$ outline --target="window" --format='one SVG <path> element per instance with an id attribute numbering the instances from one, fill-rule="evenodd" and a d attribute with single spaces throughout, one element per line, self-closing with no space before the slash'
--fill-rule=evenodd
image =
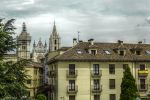
<path id="1" fill-rule="evenodd" d="M 115 79 L 109 79 L 109 88 L 111 89 L 115 89 Z"/>
<path id="2" fill-rule="evenodd" d="M 55 40 L 55 44 L 57 44 L 57 40 Z"/>
<path id="3" fill-rule="evenodd" d="M 150 55 L 150 51 L 148 50 L 146 50 L 145 53 L 149 55 Z"/>
<path id="4" fill-rule="evenodd" d="M 109 64 L 109 74 L 115 74 L 115 64 Z"/>
<path id="5" fill-rule="evenodd" d="M 146 84 L 145 79 L 140 79 L 140 89 L 146 89 L 146 85 L 145 82 Z"/>
<path id="6" fill-rule="evenodd" d="M 96 50 L 91 50 L 91 54 L 95 55 L 96 54 Z"/>
<path id="7" fill-rule="evenodd" d="M 140 64 L 140 70 L 145 70 L 145 64 Z"/>
<path id="8" fill-rule="evenodd" d="M 69 80 L 69 91 L 75 91 L 75 80 Z"/>
<path id="9" fill-rule="evenodd" d="M 27 91 L 28 96 L 30 96 L 30 91 Z"/>
<path id="10" fill-rule="evenodd" d="M 100 95 L 94 95 L 94 100 L 100 100 Z"/>
<path id="11" fill-rule="evenodd" d="M 121 57 L 122 56 L 124 56 L 124 51 L 122 49 L 120 52 Z"/>
<path id="12" fill-rule="evenodd" d="M 95 79 L 93 80 L 94 90 L 99 90 L 100 89 L 99 82 L 101 80 L 97 79 Z"/>
<path id="13" fill-rule="evenodd" d="M 27 84 L 31 84 L 31 79 L 28 79 L 27 82 Z"/>
<path id="14" fill-rule="evenodd" d="M 139 50 L 137 50 L 136 53 L 137 55 L 141 55 L 141 51 Z"/>
<path id="15" fill-rule="evenodd" d="M 75 100 L 75 95 L 70 95 L 69 98 L 69 100 Z"/>
<path id="16" fill-rule="evenodd" d="M 22 46 L 22 49 L 25 50 L 26 48 L 26 46 Z"/>
<path id="17" fill-rule="evenodd" d="M 75 64 L 69 64 L 69 75 L 75 75 Z"/>
<path id="18" fill-rule="evenodd" d="M 37 75 L 37 69 L 34 69 L 34 75 Z"/>
<path id="19" fill-rule="evenodd" d="M 116 94 L 110 94 L 110 99 L 108 100 L 116 100 Z"/>
<path id="20" fill-rule="evenodd" d="M 76 49 L 76 51 L 79 55 L 80 54 L 83 52 L 79 49 Z"/>
<path id="21" fill-rule="evenodd" d="M 54 50 L 56 50 L 57 47 L 55 46 Z"/>
<path id="22" fill-rule="evenodd" d="M 123 69 L 124 71 L 127 66 L 128 68 L 128 64 L 123 64 Z"/>
<path id="23" fill-rule="evenodd" d="M 93 64 L 93 74 L 95 75 L 99 75 L 99 64 Z"/>
<path id="24" fill-rule="evenodd" d="M 109 55 L 111 54 L 111 52 L 107 50 L 104 50 L 105 53 Z"/>

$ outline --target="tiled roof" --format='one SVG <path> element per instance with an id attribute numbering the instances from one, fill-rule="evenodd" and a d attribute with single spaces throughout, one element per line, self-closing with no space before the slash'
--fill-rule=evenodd
<path id="1" fill-rule="evenodd" d="M 53 62 L 55 58 L 55 60 L 68 61 L 150 61 L 150 44 L 131 44 L 125 43 L 121 44 L 117 43 L 95 43 L 91 46 L 92 45 L 88 42 L 82 42 L 80 43 L 79 43 L 75 46 L 70 49 L 69 49 L 64 53 L 53 58 Z M 97 50 L 97 54 L 94 55 L 89 53 L 89 49 L 90 51 L 91 49 L 95 49 Z M 118 54 L 117 50 L 124 50 L 125 52 L 126 53 L 122 56 Z M 138 55 L 133 52 L 137 50 L 138 52 L 140 49 L 141 54 L 139 55 Z M 103 50 L 107 50 L 110 54 L 108 54 Z"/>

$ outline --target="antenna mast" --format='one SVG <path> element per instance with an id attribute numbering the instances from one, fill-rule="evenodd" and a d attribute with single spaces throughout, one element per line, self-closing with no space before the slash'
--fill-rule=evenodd
<path id="1" fill-rule="evenodd" d="M 79 43 L 79 39 L 80 35 L 79 36 L 80 32 L 79 30 L 78 32 L 78 41 Z"/>

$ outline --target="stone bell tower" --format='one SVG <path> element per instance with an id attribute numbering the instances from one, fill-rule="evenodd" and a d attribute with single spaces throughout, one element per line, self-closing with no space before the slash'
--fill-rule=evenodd
<path id="1" fill-rule="evenodd" d="M 30 59 L 30 50 L 31 36 L 30 35 L 27 31 L 27 29 L 25 23 L 23 23 L 22 27 L 22 31 L 20 35 L 18 36 L 17 37 L 17 53 L 18 59 Z"/>
<path id="2" fill-rule="evenodd" d="M 55 21 L 54 23 L 53 30 L 50 36 L 49 41 L 49 53 L 51 51 L 55 51 L 59 49 L 60 47 L 60 38 L 56 28 Z"/>

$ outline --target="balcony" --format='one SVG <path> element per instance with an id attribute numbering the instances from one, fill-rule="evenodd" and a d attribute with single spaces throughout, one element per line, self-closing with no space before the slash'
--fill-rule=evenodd
<path id="1" fill-rule="evenodd" d="M 102 85 L 92 85 L 91 89 L 92 87 L 91 91 L 92 89 L 92 93 L 96 94 L 94 93 L 98 94 L 101 93 L 102 89 Z"/>
<path id="2" fill-rule="evenodd" d="M 102 70 L 98 70 L 98 71 L 91 70 L 91 76 L 94 78 L 100 78 L 102 75 Z"/>
<path id="3" fill-rule="evenodd" d="M 148 74 L 148 70 L 138 70 L 138 75 L 141 76 L 147 76 Z"/>
<path id="4" fill-rule="evenodd" d="M 67 93 L 70 94 L 76 94 L 78 91 L 78 86 L 76 85 L 74 86 L 67 86 Z"/>
<path id="5" fill-rule="evenodd" d="M 49 71 L 48 70 L 47 76 L 48 74 L 48 77 L 52 78 L 56 77 L 56 72 L 53 70 Z"/>
<path id="6" fill-rule="evenodd" d="M 75 70 L 70 71 L 72 70 L 67 70 L 66 73 L 67 78 L 76 78 L 78 74 L 78 72 L 79 71 Z"/>
<path id="7" fill-rule="evenodd" d="M 144 92 L 148 90 L 148 84 L 138 84 L 137 87 L 139 92 Z"/>

